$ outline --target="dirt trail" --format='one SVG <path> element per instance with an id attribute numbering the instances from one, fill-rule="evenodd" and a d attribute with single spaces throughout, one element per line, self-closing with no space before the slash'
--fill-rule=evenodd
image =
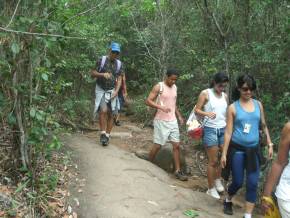
<path id="1" fill-rule="evenodd" d="M 188 182 L 179 182 L 166 172 L 150 162 L 139 159 L 134 155 L 134 151 L 141 149 L 147 150 L 151 144 L 151 137 L 152 131 L 149 127 L 143 129 L 127 121 L 120 127 L 113 128 L 112 138 L 109 147 L 102 147 L 99 143 L 99 133 L 95 132 L 81 133 L 70 136 L 65 136 L 63 139 L 66 145 L 73 150 L 75 164 L 78 166 L 78 174 L 77 183 L 71 188 L 72 194 L 72 198 L 78 199 L 80 206 L 75 208 L 79 217 L 88 218 L 158 218 L 165 218 L 170 217 L 178 218 L 187 217 L 182 213 L 188 209 L 192 209 L 197 210 L 200 218 L 219 217 L 228 217 L 223 214 L 222 209 L 222 202 L 213 199 L 202 192 L 192 190 L 201 189 L 206 188 L 206 178 L 197 175 L 193 175 Z M 235 215 L 231 217 L 242 217 L 241 208 L 235 207 Z"/>

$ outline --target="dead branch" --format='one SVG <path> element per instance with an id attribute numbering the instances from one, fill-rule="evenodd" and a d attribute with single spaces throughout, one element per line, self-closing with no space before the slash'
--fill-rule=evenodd
<path id="1" fill-rule="evenodd" d="M 27 156 L 26 144 L 25 139 L 25 133 L 24 129 L 23 124 L 19 99 L 17 89 L 13 88 L 14 94 L 14 105 L 16 106 L 15 109 L 16 118 L 18 126 L 20 133 L 20 147 L 21 157 L 22 163 L 24 168 L 27 168 L 28 161 Z M 16 87 L 17 87 L 17 71 L 15 71 L 13 77 L 13 86 Z"/>
<path id="2" fill-rule="evenodd" d="M 147 44 L 144 39 L 141 32 L 139 30 L 135 21 L 133 13 L 131 11 L 130 15 L 131 13 L 132 20 L 134 24 L 136 30 L 146 49 L 149 56 L 149 57 L 155 61 L 160 65 L 161 65 L 160 60 L 153 56 L 150 51 Z"/>
<path id="3" fill-rule="evenodd" d="M 69 18 L 61 24 L 62 26 L 66 23 L 77 17 L 81 16 L 85 14 L 94 10 L 99 7 L 105 3 L 105 1 L 101 3 L 94 7 L 84 11 L 73 16 Z"/>
<path id="4" fill-rule="evenodd" d="M 88 38 L 82 37 L 66 36 L 55 34 L 38 33 L 32 32 L 21 31 L 9 29 L 2 27 L 0 27 L 0 31 L 1 29 L 2 31 L 16 34 L 20 34 L 31 35 L 37 36 L 54 37 L 61 38 L 72 39 L 85 40 Z"/>
<path id="5" fill-rule="evenodd" d="M 12 22 L 14 18 L 18 8 L 19 4 L 21 0 L 19 0 L 16 6 L 13 14 L 11 18 L 9 23 L 7 24 L 5 28 L 8 28 Z"/>

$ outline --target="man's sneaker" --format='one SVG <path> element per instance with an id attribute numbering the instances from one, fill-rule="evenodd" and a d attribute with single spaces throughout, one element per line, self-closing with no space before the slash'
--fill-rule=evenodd
<path id="1" fill-rule="evenodd" d="M 187 176 L 183 174 L 183 172 L 179 170 L 180 171 L 176 171 L 175 173 L 175 177 L 180 180 L 183 181 L 187 181 L 188 179 L 188 177 Z"/>
<path id="2" fill-rule="evenodd" d="M 135 154 L 138 158 L 143 159 L 149 161 L 149 154 L 144 152 L 145 151 L 140 152 L 142 151 L 138 151 L 136 152 L 135 153 Z"/>
<path id="3" fill-rule="evenodd" d="M 109 137 L 106 136 L 106 134 L 101 134 L 100 138 L 100 142 L 102 145 L 103 146 L 107 146 L 109 141 Z"/>
<path id="4" fill-rule="evenodd" d="M 226 202 L 226 200 L 224 200 L 224 209 L 223 210 L 224 214 L 231 215 L 233 215 L 232 204 L 232 202 Z"/>
<path id="5" fill-rule="evenodd" d="M 220 196 L 215 187 L 212 188 L 207 190 L 206 194 L 207 194 L 216 199 L 220 199 Z"/>
<path id="6" fill-rule="evenodd" d="M 224 190 L 225 190 L 223 185 L 222 184 L 221 179 L 216 179 L 215 182 L 215 186 L 217 191 L 220 192 L 224 192 Z"/>

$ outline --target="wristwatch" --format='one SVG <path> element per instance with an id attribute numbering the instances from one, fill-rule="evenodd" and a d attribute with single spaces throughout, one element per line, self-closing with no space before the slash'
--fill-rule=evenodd
<path id="1" fill-rule="evenodd" d="M 274 145 L 272 142 L 268 144 L 269 147 L 273 147 Z"/>

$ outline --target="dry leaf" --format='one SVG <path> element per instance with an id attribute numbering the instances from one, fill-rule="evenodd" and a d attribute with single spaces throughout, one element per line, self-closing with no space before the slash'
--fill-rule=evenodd
<path id="1" fill-rule="evenodd" d="M 4 211 L 0 211 L 0 217 L 2 217 L 6 214 L 5 213 Z"/>
<path id="2" fill-rule="evenodd" d="M 70 215 L 72 212 L 72 207 L 69 205 L 67 209 L 67 211 Z"/>
<path id="3" fill-rule="evenodd" d="M 76 198 L 74 198 L 75 203 L 76 201 L 76 206 L 79 207 L 80 205 L 79 200 Z"/>
<path id="4" fill-rule="evenodd" d="M 157 206 L 159 205 L 155 202 L 153 201 L 148 201 L 150 200 L 146 201 L 150 204 Z"/>
<path id="5" fill-rule="evenodd" d="M 72 216 L 74 217 L 72 218 L 77 218 L 77 213 L 75 212 L 73 212 Z"/>

